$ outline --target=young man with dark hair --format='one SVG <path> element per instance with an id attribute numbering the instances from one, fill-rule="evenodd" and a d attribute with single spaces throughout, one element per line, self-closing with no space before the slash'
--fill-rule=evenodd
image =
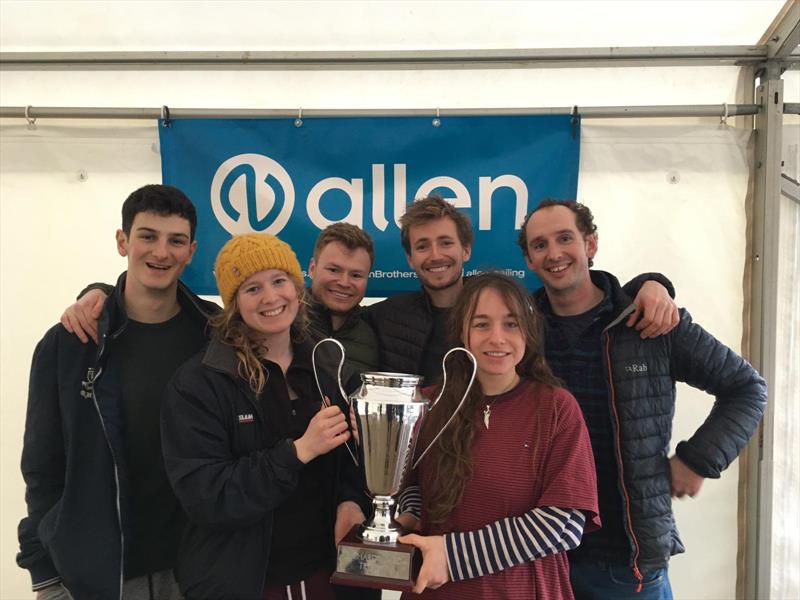
<path id="1" fill-rule="evenodd" d="M 312 334 L 319 338 L 332 337 L 342 342 L 348 360 L 357 372 L 374 371 L 378 369 L 377 339 L 373 330 L 361 317 L 362 310 L 359 305 L 365 296 L 369 275 L 374 259 L 373 239 L 362 229 L 349 223 L 336 223 L 327 227 L 319 234 L 309 266 L 309 275 L 311 279 L 311 302 L 309 314 Z"/>
<path id="2" fill-rule="evenodd" d="M 18 564 L 30 571 L 37 598 L 110 598 L 171 600 L 181 597 L 173 573 L 184 516 L 167 480 L 162 459 L 159 421 L 162 391 L 175 369 L 206 344 L 206 318 L 218 308 L 200 299 L 179 282 L 179 277 L 194 255 L 196 218 L 193 203 L 176 187 L 149 184 L 133 192 L 122 206 L 122 228 L 116 231 L 117 252 L 127 259 L 128 269 L 119 278 L 112 296 L 100 315 L 96 342 L 85 344 L 59 324 L 50 329 L 37 346 L 32 362 L 22 464 L 29 515 L 20 522 Z"/>
<path id="3" fill-rule="evenodd" d="M 570 556 L 572 585 L 577 599 L 630 598 L 640 600 L 666 600 L 672 597 L 667 571 L 669 556 L 683 552 L 671 508 L 671 497 L 695 496 L 706 478 L 716 478 L 735 459 L 757 427 L 766 405 L 766 384 L 751 365 L 696 324 L 686 310 L 681 308 L 679 325 L 661 338 L 645 339 L 623 324 L 635 307 L 613 274 L 590 270 L 599 244 L 590 209 L 576 202 L 544 201 L 525 218 L 518 240 L 529 268 L 539 276 L 544 286 L 534 296 L 546 319 L 545 356 L 554 372 L 577 398 L 585 417 L 595 456 L 602 529 L 584 537 L 580 546 Z M 675 381 L 683 381 L 716 396 L 708 418 L 689 440 L 678 442 L 673 457 L 668 457 L 675 403 Z"/>

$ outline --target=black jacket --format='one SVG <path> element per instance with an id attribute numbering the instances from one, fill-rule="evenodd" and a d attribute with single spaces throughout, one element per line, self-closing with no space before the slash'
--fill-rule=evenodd
<path id="1" fill-rule="evenodd" d="M 272 432 L 286 428 L 279 423 L 267 423 L 263 402 L 279 402 L 273 385 L 284 384 L 269 377 L 261 396 L 257 397 L 237 371 L 237 359 L 233 347 L 213 338 L 206 351 L 193 358 L 179 369 L 167 387 L 162 412 L 162 445 L 167 473 L 174 490 L 189 518 L 178 561 L 177 576 L 182 591 L 188 598 L 229 599 L 255 599 L 261 597 L 268 563 L 274 510 L 291 495 L 297 485 L 303 464 L 297 458 L 290 438 L 275 438 Z M 325 456 L 329 476 L 324 493 L 330 500 L 328 515 L 331 559 L 334 555 L 333 532 L 336 505 L 348 499 L 358 502 L 366 514 L 369 507 L 366 496 L 358 482 L 358 472 L 342 446 Z M 294 359 L 287 372 L 287 380 L 298 394 L 307 393 L 314 380 L 310 361 L 311 342 L 294 345 Z"/>
<path id="2" fill-rule="evenodd" d="M 380 349 L 379 360 L 381 370 L 404 373 L 421 373 L 422 369 L 423 350 L 427 345 L 433 330 L 433 317 L 430 299 L 424 290 L 397 295 L 375 304 L 365 307 L 362 318 L 371 325 L 377 336 Z"/>
<path id="3" fill-rule="evenodd" d="M 716 478 L 736 458 L 755 430 L 765 410 L 767 394 L 765 381 L 750 364 L 695 323 L 686 309 L 681 309 L 679 325 L 666 335 L 653 339 L 642 340 L 636 330 L 626 326 L 625 322 L 633 309 L 630 297 L 625 294 L 614 276 L 592 272 L 592 277 L 605 276 L 611 282 L 612 300 L 617 316 L 604 330 L 600 339 L 608 389 L 609 406 L 626 530 L 631 546 L 630 564 L 635 572 L 646 572 L 665 567 L 671 555 L 683 552 L 671 507 L 671 477 L 668 457 L 676 397 L 675 381 L 681 381 L 715 396 L 714 405 L 705 421 L 690 439 L 677 444 L 676 453 L 692 470 L 703 477 Z M 536 296 L 540 306 L 547 311 L 546 294 L 542 288 Z"/>
<path id="4" fill-rule="evenodd" d="M 61 580 L 77 600 L 121 598 L 123 577 L 123 526 L 126 518 L 127 486 L 121 416 L 119 373 L 103 370 L 114 348 L 114 341 L 126 327 L 127 320 L 122 301 L 125 277 L 123 272 L 98 322 L 99 345 L 82 343 L 59 324 L 50 329 L 36 347 L 32 363 L 21 469 L 26 483 L 27 517 L 20 522 L 18 565 L 30 571 L 35 591 Z M 177 299 L 205 332 L 207 316 L 219 309 L 214 304 L 201 300 L 180 283 Z"/>

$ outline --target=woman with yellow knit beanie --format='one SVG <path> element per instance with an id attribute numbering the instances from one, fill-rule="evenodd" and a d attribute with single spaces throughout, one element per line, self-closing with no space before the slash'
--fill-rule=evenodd
<path id="1" fill-rule="evenodd" d="M 245 599 L 304 598 L 326 600 L 336 597 L 328 580 L 335 563 L 335 542 L 354 524 L 363 521 L 367 498 L 359 485 L 358 472 L 342 446 L 350 437 L 349 427 L 339 407 L 325 407 L 316 388 L 311 365 L 311 342 L 307 339 L 303 274 L 291 246 L 269 234 L 246 234 L 230 239 L 218 254 L 214 272 L 225 310 L 211 321 L 214 335 L 207 349 L 180 368 L 167 387 L 162 413 L 163 454 L 169 479 L 189 518 L 178 561 L 177 578 L 186 599 Z"/>

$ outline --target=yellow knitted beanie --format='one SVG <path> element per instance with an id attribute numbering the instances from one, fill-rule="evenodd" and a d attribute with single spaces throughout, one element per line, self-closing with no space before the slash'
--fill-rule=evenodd
<path id="1" fill-rule="evenodd" d="M 253 274 L 266 269 L 279 269 L 285 271 L 301 288 L 304 284 L 302 270 L 295 254 L 290 246 L 273 235 L 262 233 L 253 233 L 235 236 L 226 243 L 217 255 L 215 266 L 215 277 L 224 306 L 228 306 L 242 283 Z"/>

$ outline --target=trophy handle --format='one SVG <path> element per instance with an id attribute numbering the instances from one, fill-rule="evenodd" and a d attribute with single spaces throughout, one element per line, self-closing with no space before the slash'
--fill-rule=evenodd
<path id="1" fill-rule="evenodd" d="M 325 343 L 332 343 L 338 346 L 341 353 L 336 376 L 336 383 L 343 398 L 348 410 L 345 416 L 348 428 L 351 434 L 351 439 L 357 449 L 356 436 L 353 431 L 353 426 L 350 420 L 350 412 L 352 409 L 352 402 L 348 395 L 344 390 L 342 384 L 342 370 L 345 360 L 345 350 L 343 345 L 338 340 L 329 337 L 321 340 L 315 345 L 312 351 L 312 369 L 314 373 L 315 379 L 323 404 L 330 406 L 325 400 L 325 396 L 319 378 L 316 365 L 316 354 L 319 347 Z M 356 466 L 360 466 L 357 456 L 357 451 L 352 450 L 348 442 L 344 444 Z"/>
<path id="2" fill-rule="evenodd" d="M 447 375 L 445 367 L 445 362 L 449 355 L 454 352 L 459 351 L 466 353 L 473 365 L 473 370 L 467 387 L 459 403 L 454 411 L 442 428 L 434 437 L 425 449 L 412 465 L 412 470 L 416 469 L 422 459 L 437 441 L 443 432 L 450 424 L 463 406 L 472 387 L 477 373 L 477 361 L 473 354 L 465 348 L 461 347 L 455 347 L 448 351 L 444 356 L 442 360 L 443 381 L 440 393 L 431 405 L 428 410 L 433 410 L 436 406 L 441 398 L 445 389 L 447 381 Z M 414 437 L 414 446 L 412 449 L 411 457 L 415 456 L 416 447 L 416 443 L 419 436 Z"/>

